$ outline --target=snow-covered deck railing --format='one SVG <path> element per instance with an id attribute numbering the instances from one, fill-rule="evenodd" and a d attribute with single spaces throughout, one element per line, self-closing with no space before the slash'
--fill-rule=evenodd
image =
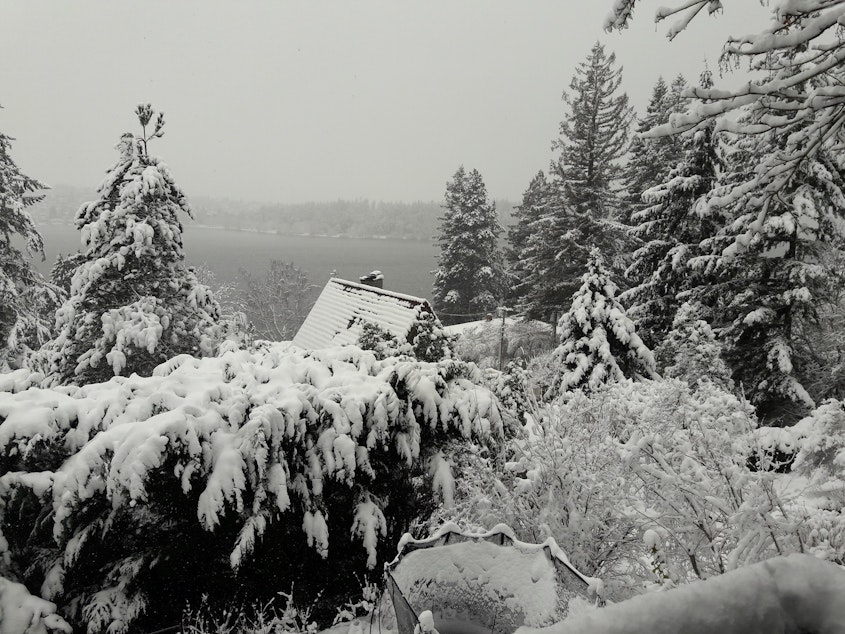
<path id="1" fill-rule="evenodd" d="M 463 532 L 456 524 L 446 523 L 430 538 L 417 540 L 406 534 L 399 543 L 399 555 L 387 566 L 388 582 L 395 583 L 393 602 L 400 634 L 412 634 L 413 618 L 423 610 L 431 610 L 435 619 L 435 626 L 441 634 L 476 631 L 499 634 L 509 634 L 522 625 L 538 627 L 551 624 L 566 617 L 570 600 L 577 596 L 588 598 L 593 581 L 576 570 L 554 540 L 550 538 L 538 545 L 519 541 L 508 526 L 501 524 L 486 533 Z"/>

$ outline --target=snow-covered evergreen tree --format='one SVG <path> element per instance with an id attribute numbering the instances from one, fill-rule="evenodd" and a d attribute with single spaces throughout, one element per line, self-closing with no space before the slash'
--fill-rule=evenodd
<path id="1" fill-rule="evenodd" d="M 655 348 L 670 329 L 678 307 L 691 292 L 702 302 L 713 293 L 705 287 L 713 281 L 712 271 L 708 274 L 705 267 L 691 268 L 690 261 L 706 252 L 701 245 L 702 241 L 712 238 L 718 229 L 720 217 L 714 211 L 703 215 L 696 212 L 698 200 L 712 189 L 723 165 L 712 126 L 695 132 L 686 144 L 686 150 L 681 160 L 663 183 L 648 190 L 643 195 L 646 206 L 633 214 L 631 221 L 633 225 L 632 233 L 641 242 L 625 274 L 633 286 L 621 295 L 645 342 Z M 703 81 L 710 81 L 705 73 Z"/>
<path id="2" fill-rule="evenodd" d="M 193 272 L 184 265 L 180 212 L 192 217 L 186 197 L 175 183 L 167 165 L 147 152 L 147 145 L 152 139 L 163 136 L 164 117 L 160 112 L 153 122 L 154 110 L 147 104 L 135 110 L 142 127 L 142 135 L 124 134 L 118 146 L 120 157 L 98 189 L 99 198 L 80 207 L 74 223 L 82 231 L 83 261 L 73 275 L 69 298 L 57 313 L 58 336 L 44 348 L 35 364 L 45 371 L 49 383 L 87 383 L 105 380 L 115 375 L 134 373 L 148 376 L 156 365 L 178 354 L 206 355 L 214 352 L 214 328 L 220 310 L 210 291 L 198 282 Z"/>
<path id="3" fill-rule="evenodd" d="M 655 84 L 645 115 L 637 119 L 637 128 L 628 149 L 628 160 L 623 171 L 624 204 L 619 218 L 629 225 L 631 216 L 648 205 L 642 201 L 642 196 L 645 191 L 664 183 L 672 170 L 683 156 L 684 144 L 679 136 L 669 135 L 653 138 L 642 136 L 650 130 L 668 122 L 670 115 L 681 111 L 685 103 L 681 95 L 686 86 L 686 81 L 680 74 L 669 87 L 661 76 Z"/>
<path id="4" fill-rule="evenodd" d="M 596 248 L 590 254 L 587 271 L 583 274 L 581 287 L 573 296 L 570 308 L 560 319 L 561 343 L 553 354 L 560 367 L 559 380 L 553 391 L 560 393 L 579 388 L 593 390 L 606 383 L 640 375 L 651 378 L 655 372 L 655 363 L 653 355 L 637 334 L 635 326 L 616 297 L 617 287 L 612 281 L 600 252 Z"/>
<path id="5" fill-rule="evenodd" d="M 532 319 L 549 320 L 556 325 L 557 318 L 577 287 L 577 281 L 582 271 L 578 266 L 579 257 L 571 257 L 587 244 L 593 228 L 588 216 L 580 218 L 586 222 L 578 223 L 574 213 L 566 207 L 563 196 L 556 183 L 548 181 L 541 171 L 533 179 L 516 213 L 518 220 L 509 233 L 511 248 L 508 254 L 511 265 L 510 276 L 512 296 L 521 313 Z"/>
<path id="6" fill-rule="evenodd" d="M 591 249 L 596 246 L 605 254 L 618 254 L 611 263 L 614 268 L 621 267 L 626 236 L 622 226 L 614 220 L 618 205 L 616 183 L 620 174 L 618 162 L 624 152 L 632 112 L 625 94 L 619 92 L 622 68 L 616 68 L 614 54 L 606 55 L 604 47 L 597 42 L 584 62 L 580 63 L 563 98 L 569 111 L 560 125 L 560 137 L 552 142 L 552 148 L 561 153 L 551 164 L 547 200 L 538 218 L 531 223 L 532 230 L 522 259 L 526 278 L 520 282 L 528 295 L 521 300 L 522 310 L 537 318 L 559 315 L 578 286 Z"/>
<path id="7" fill-rule="evenodd" d="M 512 213 L 517 222 L 509 227 L 507 236 L 508 246 L 505 251 L 508 268 L 510 291 L 510 299 L 517 302 L 531 290 L 531 285 L 526 281 L 530 270 L 526 265 L 526 259 L 528 243 L 536 229 L 536 223 L 548 206 L 551 190 L 545 174 L 541 169 L 532 179 L 528 187 L 523 194 L 522 202 L 514 208 Z"/>
<path id="8" fill-rule="evenodd" d="M 812 341 L 819 307 L 830 303 L 843 279 L 841 256 L 845 238 L 845 176 L 837 155 L 822 149 L 811 159 L 805 159 L 783 189 L 760 208 L 754 204 L 755 191 L 741 198 L 729 208 L 736 214 L 721 235 L 730 245 L 716 256 L 722 300 L 720 310 L 724 320 L 723 332 L 735 380 L 741 384 L 763 419 L 795 421 L 815 405 L 803 382 L 815 363 Z M 774 141 L 764 138 L 744 139 L 741 143 L 752 145 L 743 153 L 772 151 Z"/>
<path id="9" fill-rule="evenodd" d="M 434 281 L 433 297 L 436 309 L 446 323 L 465 321 L 493 310 L 501 299 L 505 289 L 503 256 L 498 245 L 498 237 L 502 230 L 495 211 L 495 204 L 489 201 L 485 185 L 479 172 L 474 169 L 468 173 L 461 165 L 447 185 L 444 209 L 438 240 L 441 249 Z"/>
<path id="10" fill-rule="evenodd" d="M 26 352 L 39 347 L 51 337 L 52 315 L 50 308 L 60 301 L 61 293 L 59 289 L 46 282 L 30 263 L 30 259 L 36 255 L 43 255 L 43 241 L 27 208 L 44 197 L 36 193 L 46 188 L 44 184 L 23 174 L 10 156 L 12 138 L 0 132 L 0 371 L 11 366 L 17 366 Z M 22 240 L 26 253 L 17 248 Z"/>
<path id="11" fill-rule="evenodd" d="M 721 389 L 730 391 L 734 388 L 730 370 L 722 357 L 723 348 L 709 324 L 700 317 L 700 306 L 686 301 L 677 311 L 670 331 L 654 351 L 658 369 L 664 378 L 676 378 L 684 380 L 693 386 L 701 379 L 708 379 Z"/>
<path id="12" fill-rule="evenodd" d="M 552 167 L 560 180 L 568 201 L 581 213 L 588 212 L 596 219 L 603 219 L 614 213 L 617 202 L 614 184 L 620 173 L 619 159 L 624 155 L 633 111 L 629 105 L 627 95 L 619 92 L 623 69 L 616 67 L 615 53 L 607 55 L 603 45 L 597 42 L 592 48 L 585 61 L 579 64 L 569 86 L 569 92 L 564 92 L 563 99 L 570 111 L 560 125 L 560 137 L 552 143 L 552 149 L 560 151 L 560 156 Z"/>

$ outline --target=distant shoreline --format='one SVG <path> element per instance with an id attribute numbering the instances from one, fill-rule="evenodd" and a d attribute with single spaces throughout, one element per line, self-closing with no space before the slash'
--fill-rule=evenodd
<path id="1" fill-rule="evenodd" d="M 381 235 L 363 236 L 343 234 L 288 233 L 278 230 L 273 230 L 253 228 L 240 228 L 221 225 L 212 225 L 193 223 L 186 223 L 184 228 L 218 230 L 269 235 L 277 235 L 287 237 L 347 239 L 364 240 L 397 240 L 413 242 L 429 242 L 429 240 L 419 238 L 388 235 Z M 42 220 L 36 224 L 40 225 L 62 226 L 75 230 L 73 223 L 54 220 Z M 431 237 L 430 241 L 435 240 Z"/>
<path id="2" fill-rule="evenodd" d="M 220 225 L 190 224 L 190 228 L 209 229 L 272 235 L 278 235 L 288 237 L 322 238 L 343 239 L 370 240 L 397 240 L 421 242 L 429 242 L 427 240 L 420 238 L 386 235 L 379 235 L 363 236 L 344 234 L 324 234 L 302 233 L 288 233 L 278 230 L 272 230 L 252 228 L 237 228 Z"/>

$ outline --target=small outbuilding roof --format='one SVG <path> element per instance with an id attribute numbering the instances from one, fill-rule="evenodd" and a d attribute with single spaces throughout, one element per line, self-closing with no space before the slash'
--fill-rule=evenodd
<path id="1" fill-rule="evenodd" d="M 388 331 L 402 341 L 408 339 L 409 333 L 421 312 L 433 313 L 433 309 L 427 300 L 337 278 L 332 278 L 327 283 L 293 340 L 294 345 L 307 349 L 320 349 L 356 343 L 360 335 L 365 322 L 373 323 Z"/>

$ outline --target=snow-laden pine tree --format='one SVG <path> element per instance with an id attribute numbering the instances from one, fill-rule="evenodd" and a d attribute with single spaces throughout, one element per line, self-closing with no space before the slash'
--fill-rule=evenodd
<path id="1" fill-rule="evenodd" d="M 147 104 L 136 109 L 142 129 L 140 137 L 126 132 L 117 147 L 121 156 L 98 189 L 99 198 L 80 207 L 74 222 L 82 233 L 83 261 L 72 276 L 70 296 L 57 313 L 58 336 L 40 353 L 37 365 L 44 370 L 49 384 L 83 384 L 102 381 L 116 375 L 149 375 L 158 364 L 180 353 L 204 356 L 214 352 L 215 325 L 220 308 L 209 290 L 198 282 L 193 272 L 184 265 L 181 212 L 192 218 L 187 198 L 175 183 L 167 165 L 147 152 L 148 142 L 163 135 L 164 118 Z"/>
<path id="2" fill-rule="evenodd" d="M 621 295 L 645 342 L 652 348 L 656 347 L 671 328 L 678 306 L 693 294 L 697 300 L 712 300 L 712 288 L 707 288 L 713 280 L 713 272 L 701 266 L 693 269 L 689 262 L 707 252 L 701 243 L 713 237 L 719 228 L 719 216 L 714 212 L 698 214 L 697 204 L 714 186 L 723 164 L 717 141 L 711 126 L 695 132 L 692 138 L 684 139 L 686 148 L 681 160 L 662 183 L 643 193 L 645 206 L 631 215 L 632 233 L 641 242 L 625 274 L 632 286 Z M 710 81 L 706 73 L 701 81 Z"/>
<path id="3" fill-rule="evenodd" d="M 624 92 L 619 91 L 622 78 L 622 68 L 616 67 L 615 53 L 606 54 L 604 46 L 597 42 L 592 48 L 585 61 L 578 64 L 567 93 L 562 96 L 570 111 L 560 125 L 560 137 L 552 142 L 552 150 L 560 150 L 560 156 L 552 168 L 561 181 L 568 200 L 581 213 L 589 212 L 596 219 L 606 218 L 614 213 L 617 205 L 615 182 L 620 174 L 619 161 L 625 152 L 633 111 Z"/>
<path id="4" fill-rule="evenodd" d="M 621 254 L 610 264 L 621 267 L 626 236 L 622 226 L 614 220 L 618 205 L 616 185 L 620 172 L 618 162 L 624 153 L 632 112 L 625 94 L 619 92 L 621 69 L 616 67 L 614 54 L 606 55 L 604 47 L 597 42 L 584 62 L 578 65 L 568 91 L 562 95 L 569 111 L 560 125 L 560 137 L 552 142 L 552 149 L 561 152 L 551 165 L 547 201 L 540 216 L 533 222 L 523 266 L 526 272 L 525 288 L 532 296 L 522 299 L 522 309 L 537 317 L 553 317 L 565 309 L 572 294 L 577 289 L 591 249 L 596 246 L 605 254 Z"/>
<path id="5" fill-rule="evenodd" d="M 723 347 L 708 322 L 701 318 L 701 307 L 695 303 L 685 302 L 679 307 L 672 324 L 672 329 L 654 351 L 658 369 L 664 378 L 681 378 L 694 387 L 701 378 L 709 380 L 722 390 L 732 391 L 733 383 L 730 370 L 722 357 Z"/>
<path id="6" fill-rule="evenodd" d="M 633 137 L 628 149 L 628 160 L 623 171 L 622 187 L 623 191 L 623 208 L 619 216 L 626 224 L 630 224 L 631 216 L 648 205 L 641 200 L 644 192 L 666 181 L 670 171 L 676 167 L 684 152 L 684 144 L 680 136 L 668 135 L 655 138 L 644 136 L 649 130 L 668 122 L 670 115 L 682 111 L 685 105 L 681 95 L 686 86 L 686 80 L 680 74 L 668 87 L 662 77 L 654 85 L 651 98 L 645 114 L 637 119 L 636 133 Z"/>
<path id="7" fill-rule="evenodd" d="M 556 322 L 554 315 L 572 294 L 572 289 L 560 282 L 571 278 L 571 272 L 555 270 L 555 256 L 559 250 L 556 221 L 561 214 L 556 210 L 561 201 L 559 193 L 541 170 L 535 175 L 523 196 L 522 203 L 515 208 L 514 215 L 518 221 L 508 232 L 509 247 L 507 254 L 509 269 L 510 296 L 521 312 L 529 318 L 545 320 L 551 318 Z"/>
<path id="8" fill-rule="evenodd" d="M 505 289 L 503 256 L 498 244 L 498 238 L 502 230 L 496 214 L 495 205 L 488 199 L 486 187 L 479 172 L 474 169 L 468 173 L 461 165 L 446 188 L 444 214 L 441 218 L 440 234 L 437 238 L 440 249 L 433 291 L 435 308 L 446 324 L 479 318 L 496 307 Z"/>
<path id="9" fill-rule="evenodd" d="M 662 131 L 667 133 L 703 128 L 717 118 L 716 129 L 728 131 L 735 140 L 728 172 L 702 208 L 723 210 L 729 217 L 724 229 L 708 243 L 711 254 L 707 267 L 720 273 L 718 288 L 729 360 L 737 380 L 757 407 L 761 417 L 787 422 L 797 420 L 815 401 L 804 383 L 811 366 L 818 363 L 813 354 L 813 332 L 817 309 L 830 301 L 830 286 L 840 284 L 841 256 L 843 195 L 841 177 L 844 115 L 840 95 L 845 73 L 841 27 L 845 11 L 845 2 L 772 0 L 771 9 L 773 20 L 758 32 L 727 40 L 724 56 L 730 61 L 747 57 L 755 75 L 739 89 L 696 88 L 688 95 L 700 99 L 686 114 L 675 117 Z M 659 16 L 685 15 L 669 32 L 674 37 L 708 2 L 697 0 L 659 9 Z M 625 26 L 637 0 L 617 0 L 606 26 Z M 741 108 L 740 117 L 722 115 Z"/>
<path id="10" fill-rule="evenodd" d="M 653 354 L 644 344 L 637 333 L 634 323 L 627 315 L 625 309 L 616 297 L 617 287 L 613 282 L 598 249 L 594 249 L 590 254 L 587 265 L 587 270 L 582 277 L 582 286 L 573 296 L 570 308 L 560 319 L 561 343 L 554 352 L 554 358 L 560 366 L 560 377 L 552 392 L 559 394 L 575 389 L 594 390 L 609 382 L 640 376 L 650 377 L 655 374 L 655 363 Z"/>
<path id="11" fill-rule="evenodd" d="M 805 158 L 782 189 L 759 206 L 759 191 L 752 190 L 728 207 L 732 214 L 727 225 L 712 243 L 717 249 L 729 241 L 729 246 L 717 253 L 711 265 L 719 274 L 721 329 L 734 375 L 764 420 L 794 422 L 814 406 L 814 398 L 803 384 L 819 362 L 814 351 L 819 308 L 832 303 L 838 288 L 843 284 L 842 258 L 845 241 L 845 174 L 839 157 L 834 151 L 819 148 L 812 158 Z M 764 135 L 758 138 L 745 138 L 738 142 L 749 146 L 737 156 L 777 151 L 777 139 Z M 716 195 L 737 185 L 729 181 Z M 743 173 L 748 166 L 736 165 L 737 172 Z"/>
<path id="12" fill-rule="evenodd" d="M 29 261 L 36 255 L 43 255 L 43 241 L 27 208 L 44 197 L 36 193 L 46 188 L 44 184 L 23 174 L 10 156 L 12 138 L 0 132 L 0 370 L 19 365 L 26 351 L 38 348 L 51 337 L 52 315 L 49 309 L 61 299 L 61 290 L 46 282 Z M 22 244 L 26 253 L 19 249 Z"/>

